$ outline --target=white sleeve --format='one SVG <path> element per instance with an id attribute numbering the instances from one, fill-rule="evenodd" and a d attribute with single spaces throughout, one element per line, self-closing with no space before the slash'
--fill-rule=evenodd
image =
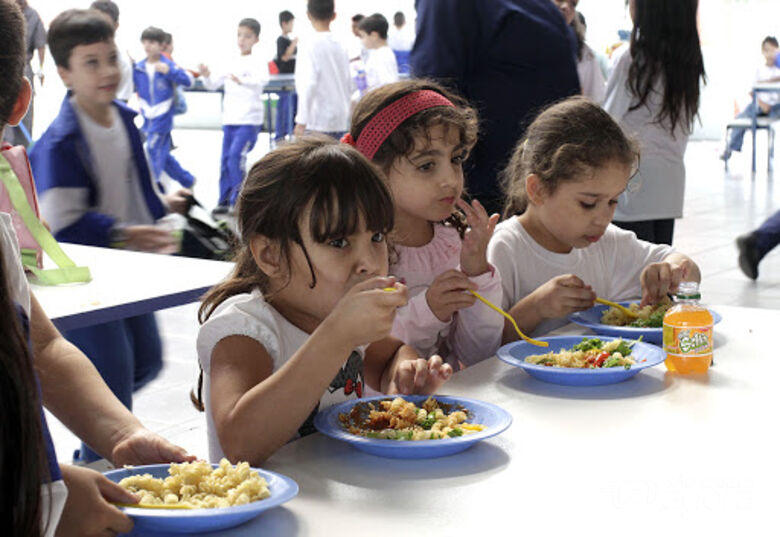
<path id="1" fill-rule="evenodd" d="M 492 237 L 488 245 L 487 252 L 488 262 L 494 266 L 498 272 L 500 277 L 502 290 L 501 305 L 505 311 L 515 305 L 522 297 L 518 296 L 519 292 L 515 287 L 515 282 L 518 280 L 516 272 L 517 268 L 517 261 L 514 249 L 510 241 L 514 238 L 511 232 L 498 230 Z"/>
<path id="2" fill-rule="evenodd" d="M 215 346 L 223 339 L 230 336 L 239 335 L 250 337 L 262 345 L 274 361 L 274 370 L 280 353 L 280 340 L 273 317 L 267 308 L 258 307 L 258 301 L 250 299 L 242 302 L 235 302 L 214 313 L 200 328 L 197 338 L 197 350 L 199 362 L 205 374 L 210 374 L 210 365 L 211 355 Z"/>
<path id="3" fill-rule="evenodd" d="M 202 78 L 204 86 L 207 89 L 213 91 L 218 89 L 224 85 L 225 75 L 221 74 L 217 76 L 203 76 Z"/>
<path id="4" fill-rule="evenodd" d="M 612 264 L 610 273 L 611 293 L 609 299 L 619 301 L 633 299 L 641 296 L 640 276 L 645 267 L 649 264 L 659 262 L 675 251 L 671 246 L 655 244 L 637 239 L 633 232 L 624 230 L 610 224 L 611 232 L 605 235 L 603 239 L 608 241 L 604 246 L 608 265 Z"/>
<path id="5" fill-rule="evenodd" d="M 295 119 L 295 123 L 305 125 L 309 123 L 312 110 L 313 89 L 316 84 L 316 72 L 314 63 L 311 55 L 312 51 L 309 47 L 305 47 L 300 51 L 296 60 L 295 73 L 295 79 L 296 91 L 298 94 L 298 110 Z"/>
<path id="6" fill-rule="evenodd" d="M 607 83 L 606 94 L 604 101 L 604 108 L 613 118 L 619 122 L 627 114 L 632 102 L 633 97 L 627 85 L 628 81 L 628 74 L 631 63 L 631 58 L 630 51 L 626 50 L 617 61 L 616 65 L 610 75 Z"/>

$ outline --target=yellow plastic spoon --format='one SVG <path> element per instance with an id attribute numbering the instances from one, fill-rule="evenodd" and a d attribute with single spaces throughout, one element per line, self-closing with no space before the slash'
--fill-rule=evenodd
<path id="1" fill-rule="evenodd" d="M 618 303 L 607 300 L 600 298 L 596 298 L 595 302 L 605 305 L 617 308 L 622 312 L 628 316 L 635 319 L 639 317 L 638 313 L 637 313 L 626 307 Z"/>
<path id="2" fill-rule="evenodd" d="M 535 346 L 546 347 L 550 345 L 546 342 L 537 340 L 527 337 L 519 328 L 512 316 L 497 306 L 486 299 L 478 293 L 474 291 L 469 291 L 479 300 L 492 309 L 505 317 L 510 321 L 517 333 L 522 339 Z"/>

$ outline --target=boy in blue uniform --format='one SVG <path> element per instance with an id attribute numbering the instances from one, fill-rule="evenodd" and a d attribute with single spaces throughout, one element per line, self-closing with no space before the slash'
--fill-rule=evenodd
<path id="1" fill-rule="evenodd" d="M 114 99 L 120 78 L 113 26 L 108 18 L 96 11 L 71 10 L 60 15 L 52 24 L 48 37 L 49 46 L 60 76 L 69 90 L 57 117 L 35 145 L 30 154 L 31 166 L 40 196 L 41 211 L 57 240 L 99 246 L 122 246 L 143 251 L 170 251 L 176 247 L 170 232 L 153 225 L 170 209 L 185 210 L 184 190 L 163 198 L 157 190 L 145 157 L 139 132 L 133 122 L 134 112 Z M 130 409 L 133 392 L 155 377 L 162 367 L 162 347 L 153 313 L 64 332 L 65 337 L 88 355 L 113 392 Z M 80 457 L 88 462 L 100 457 L 84 445 Z"/>
<path id="2" fill-rule="evenodd" d="M 166 34 L 161 28 L 149 27 L 143 31 L 141 38 L 147 57 L 136 64 L 133 70 L 133 80 L 139 99 L 144 124 L 142 129 L 147 138 L 146 143 L 155 177 L 160 187 L 160 175 L 164 171 L 186 188 L 193 187 L 194 177 L 184 169 L 179 164 L 171 154 L 171 133 L 175 111 L 174 104 L 176 87 L 191 87 L 192 80 L 189 74 L 163 55 L 163 45 L 166 40 Z"/>

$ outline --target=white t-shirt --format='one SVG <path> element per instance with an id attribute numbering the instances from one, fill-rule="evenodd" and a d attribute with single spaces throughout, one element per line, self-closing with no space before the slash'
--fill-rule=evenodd
<path id="1" fill-rule="evenodd" d="M 264 111 L 262 96 L 264 86 L 268 83 L 269 77 L 268 68 L 255 55 L 249 54 L 236 57 L 225 67 L 225 72 L 215 77 L 203 77 L 204 86 L 208 89 L 214 90 L 224 85 L 224 92 L 222 116 L 223 125 L 263 125 Z M 240 80 L 240 84 L 229 78 L 230 74 L 234 75 Z"/>
<path id="2" fill-rule="evenodd" d="M 578 73 L 583 95 L 589 98 L 600 105 L 603 101 L 606 93 L 606 82 L 600 66 L 599 61 L 594 52 L 588 45 L 584 45 L 582 59 L 578 61 L 577 66 Z"/>
<path id="3" fill-rule="evenodd" d="M 348 131 L 350 108 L 350 97 L 353 89 L 348 55 L 342 44 L 338 42 L 330 32 L 316 32 L 307 39 L 300 41 L 296 63 L 295 78 L 296 89 L 299 97 L 297 114 L 295 120 L 296 124 L 304 124 L 307 130 L 331 133 Z"/>
<path id="4" fill-rule="evenodd" d="M 224 338 L 235 335 L 242 335 L 254 339 L 264 347 L 272 359 L 274 372 L 281 368 L 305 342 L 309 335 L 291 323 L 262 298 L 262 294 L 257 289 L 249 293 L 236 295 L 223 302 L 200 328 L 197 340 L 198 359 L 203 371 L 203 384 L 202 391 L 206 413 L 210 460 L 217 463 L 224 455 L 214 424 L 210 401 L 210 365 L 211 355 L 216 344 Z M 319 405 L 320 410 L 348 399 L 359 397 L 364 391 L 363 360 L 365 348 L 361 346 L 345 359 L 344 365 L 321 397 Z M 262 427 L 262 416 L 258 416 L 258 427 Z M 301 428 L 310 426 L 306 422 Z M 296 390 L 293 385 L 289 390 Z"/>
<path id="5" fill-rule="evenodd" d="M 554 277 L 567 274 L 574 274 L 590 286 L 599 297 L 615 301 L 637 298 L 641 295 L 640 278 L 641 272 L 648 264 L 661 261 L 674 251 L 670 246 L 654 244 L 637 239 L 635 234 L 610 224 L 599 241 L 585 248 L 576 248 L 565 254 L 551 252 L 538 244 L 524 228 L 517 217 L 513 217 L 498 224 L 488 247 L 488 259 L 500 272 L 503 289 L 502 307 L 508 310 L 520 300 Z M 565 319 L 544 321 L 533 334 L 543 334 L 567 323 Z"/>
<path id="6" fill-rule="evenodd" d="M 89 149 L 92 164 L 96 177 L 98 196 L 96 212 L 108 215 L 116 219 L 118 223 L 125 225 L 153 224 L 154 220 L 143 197 L 128 134 L 116 108 L 111 105 L 112 125 L 108 127 L 101 126 L 79 108 L 74 96 L 71 102 L 77 114 L 78 120 Z"/>
<path id="7" fill-rule="evenodd" d="M 770 80 L 780 77 L 780 68 L 775 65 L 768 66 L 764 64 L 757 68 L 754 80 L 754 84 L 765 83 Z M 760 100 L 771 106 L 773 106 L 780 103 L 780 93 L 776 92 L 763 92 L 757 95 Z"/>
<path id="8" fill-rule="evenodd" d="M 399 30 L 396 26 L 391 26 L 388 32 L 388 39 L 387 39 L 389 47 L 393 50 L 404 51 L 411 51 L 413 47 L 415 39 L 415 35 L 413 30 L 407 30 L 408 26 L 407 24 Z"/>
<path id="9" fill-rule="evenodd" d="M 20 305 L 29 317 L 31 309 L 31 294 L 20 259 L 20 251 L 10 214 L 0 212 L 0 249 L 5 270 L 6 282 L 8 286 L 12 301 Z M 42 527 L 49 528 L 43 537 L 52 537 L 59 522 L 67 497 L 68 491 L 63 480 L 59 480 L 52 483 L 50 488 L 48 484 L 41 486 L 42 512 L 43 516 Z M 46 513 L 50 513 L 50 518 L 46 520 Z"/>
<path id="10" fill-rule="evenodd" d="M 663 80 L 659 79 L 644 105 L 636 110 L 629 110 L 637 101 L 627 85 L 629 70 L 632 58 L 628 47 L 623 47 L 623 52 L 617 61 L 608 81 L 604 108 L 623 127 L 627 134 L 637 137 L 641 154 L 639 171 L 630 182 L 626 191 L 620 198 L 614 219 L 618 221 L 636 221 L 677 218 L 682 217 L 685 187 L 685 167 L 683 159 L 690 131 L 679 123 L 672 132 L 666 119 L 662 126 L 656 121 L 663 104 Z"/>
<path id="11" fill-rule="evenodd" d="M 133 69 L 128 53 L 118 48 L 118 64 L 120 71 L 120 80 L 115 97 L 126 102 L 132 97 L 134 90 L 132 70 Z"/>
<path id="12" fill-rule="evenodd" d="M 399 77 L 397 61 L 392 49 L 388 46 L 384 46 L 376 49 L 370 49 L 365 64 L 366 79 L 368 89 L 375 88 L 390 83 L 398 81 Z"/>

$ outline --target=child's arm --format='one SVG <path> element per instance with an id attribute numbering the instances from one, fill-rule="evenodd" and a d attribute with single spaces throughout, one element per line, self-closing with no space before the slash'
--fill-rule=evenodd
<path id="1" fill-rule="evenodd" d="M 33 296 L 31 303 L 31 337 L 35 367 L 39 375 L 43 401 L 46 407 L 71 430 L 99 453 L 118 466 L 126 464 L 143 464 L 190 461 L 196 457 L 187 454 L 183 448 L 176 446 L 145 428 L 131 412 L 124 407 L 108 388 L 93 365 L 81 351 L 62 337 Z"/>
<path id="2" fill-rule="evenodd" d="M 364 372 L 366 384 L 378 391 L 387 394 L 428 394 L 435 393 L 441 385 L 449 379 L 453 372 L 452 366 L 445 364 L 440 356 L 436 355 L 427 360 L 421 358 L 413 348 L 394 338 L 385 338 L 372 344 L 366 349 L 364 363 Z"/>
<path id="3" fill-rule="evenodd" d="M 260 464 L 294 436 L 297 430 L 313 410 L 338 371 L 354 348 L 386 337 L 392 325 L 395 309 L 406 302 L 406 290 L 402 285 L 394 293 L 382 290 L 395 282 L 390 278 L 374 278 L 355 286 L 341 299 L 332 312 L 283 366 L 274 372 L 271 357 L 263 345 L 248 336 L 232 336 L 222 339 L 214 348 L 211 355 L 210 389 L 212 412 L 221 446 L 231 462 L 246 461 L 255 466 Z"/>
<path id="4" fill-rule="evenodd" d="M 208 66 L 204 64 L 200 64 L 199 69 L 203 82 L 205 88 L 211 91 L 216 90 L 223 86 L 224 82 L 224 76 L 222 75 L 215 77 L 211 77 L 212 74 Z"/>
<path id="5" fill-rule="evenodd" d="M 640 278 L 642 290 L 642 300 L 640 305 L 654 304 L 664 299 L 668 293 L 675 293 L 681 281 L 693 281 L 700 282 L 701 278 L 700 269 L 692 259 L 682 253 L 674 252 L 667 256 L 661 262 L 649 264 L 642 272 Z"/>
<path id="6" fill-rule="evenodd" d="M 183 69 L 174 63 L 173 62 L 170 66 L 162 62 L 157 64 L 158 66 L 163 65 L 169 69 L 167 71 L 162 71 L 168 78 L 170 82 L 186 88 L 190 87 L 193 81 L 190 75 Z"/>
<path id="7" fill-rule="evenodd" d="M 593 304 L 596 297 L 595 292 L 575 275 L 569 274 L 553 278 L 517 302 L 509 311 L 521 330 L 526 334 L 532 333 L 543 320 L 561 318 L 572 313 L 590 308 Z M 503 342 L 506 343 L 517 340 L 519 337 L 511 323 L 507 320 L 504 325 Z"/>

